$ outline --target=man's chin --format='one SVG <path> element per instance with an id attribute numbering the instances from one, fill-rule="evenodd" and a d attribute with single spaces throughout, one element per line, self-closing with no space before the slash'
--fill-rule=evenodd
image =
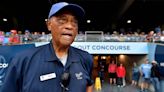
<path id="1" fill-rule="evenodd" d="M 61 45 L 65 46 L 69 46 L 73 43 L 70 41 L 65 41 L 61 43 L 63 44 Z"/>

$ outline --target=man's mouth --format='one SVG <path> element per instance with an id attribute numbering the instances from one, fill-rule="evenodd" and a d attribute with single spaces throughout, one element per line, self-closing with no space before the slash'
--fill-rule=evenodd
<path id="1" fill-rule="evenodd" d="M 74 34 L 70 33 L 66 32 L 68 33 L 62 33 L 62 35 L 67 36 L 74 36 L 72 35 Z"/>
<path id="2" fill-rule="evenodd" d="M 66 33 L 61 35 L 68 36 L 72 36 L 72 34 L 68 34 Z"/>
<path id="3" fill-rule="evenodd" d="M 73 35 L 74 34 L 68 33 L 63 33 L 62 36 L 66 39 L 71 39 Z"/>

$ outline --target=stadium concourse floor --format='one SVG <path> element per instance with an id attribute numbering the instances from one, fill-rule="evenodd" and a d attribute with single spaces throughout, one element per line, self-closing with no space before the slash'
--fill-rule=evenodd
<path id="1" fill-rule="evenodd" d="M 132 86 L 129 84 L 125 85 L 127 86 L 121 87 L 117 87 L 117 85 L 109 85 L 111 84 L 104 82 L 106 83 L 101 84 L 101 91 L 100 89 L 96 89 L 94 85 L 94 92 L 140 92 L 140 89 L 136 87 Z M 148 90 L 147 92 L 154 92 L 149 90 Z"/>

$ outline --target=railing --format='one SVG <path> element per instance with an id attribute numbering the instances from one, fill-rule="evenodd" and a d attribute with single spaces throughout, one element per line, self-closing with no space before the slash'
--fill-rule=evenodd
<path id="1" fill-rule="evenodd" d="M 145 42 L 146 40 L 146 35 L 133 35 L 135 34 L 127 35 L 119 35 L 113 34 L 115 35 L 104 34 L 103 31 L 86 31 L 85 34 L 78 34 L 75 39 L 75 42 Z M 28 41 L 24 41 L 21 39 L 23 39 L 20 35 L 20 43 L 18 44 L 25 44 L 37 42 L 48 42 L 50 41 L 52 37 L 51 34 L 47 34 L 45 35 L 40 37 L 36 39 L 36 38 L 33 40 Z M 161 36 L 159 40 L 153 40 L 153 42 L 158 43 L 164 43 L 164 36 Z M 2 38 L 0 41 L 0 45 L 3 45 Z M 8 45 L 9 44 L 5 43 L 6 44 Z M 9 43 L 10 46 L 11 44 Z"/>
<path id="2" fill-rule="evenodd" d="M 108 35 L 102 35 L 104 36 L 100 35 L 96 34 L 97 35 L 93 34 L 95 35 L 90 34 L 88 35 L 77 35 L 76 39 L 74 40 L 77 42 L 145 42 L 146 40 L 145 36 L 129 36 L 123 35 L 125 36 L 120 36 L 116 35 L 118 36 Z"/>

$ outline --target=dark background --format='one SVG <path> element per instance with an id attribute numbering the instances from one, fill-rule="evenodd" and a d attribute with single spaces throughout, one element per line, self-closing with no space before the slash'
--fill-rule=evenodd
<path id="1" fill-rule="evenodd" d="M 114 30 L 118 30 L 123 27 L 127 30 L 130 29 L 133 31 L 136 31 L 138 27 L 139 28 L 146 32 L 147 32 L 153 29 L 157 26 L 159 25 L 163 28 L 164 20 L 164 13 L 163 15 L 164 7 L 164 0 L 0 0 L 0 30 L 7 31 L 11 29 L 15 29 L 23 31 L 28 28 L 31 31 L 44 31 L 48 32 L 45 23 L 45 19 L 47 18 L 48 14 L 51 4 L 60 1 L 65 1 L 73 3 L 76 3 L 82 6 L 86 11 L 86 15 L 85 20 L 81 23 L 80 24 L 80 28 L 79 30 L 83 31 L 92 30 L 108 32 L 110 32 Z M 127 19 L 131 19 L 133 23 L 129 24 L 126 23 Z M 92 20 L 90 24 L 86 23 L 87 18 L 88 19 Z M 2 21 L 3 18 L 7 18 L 9 20 L 6 22 Z"/>

